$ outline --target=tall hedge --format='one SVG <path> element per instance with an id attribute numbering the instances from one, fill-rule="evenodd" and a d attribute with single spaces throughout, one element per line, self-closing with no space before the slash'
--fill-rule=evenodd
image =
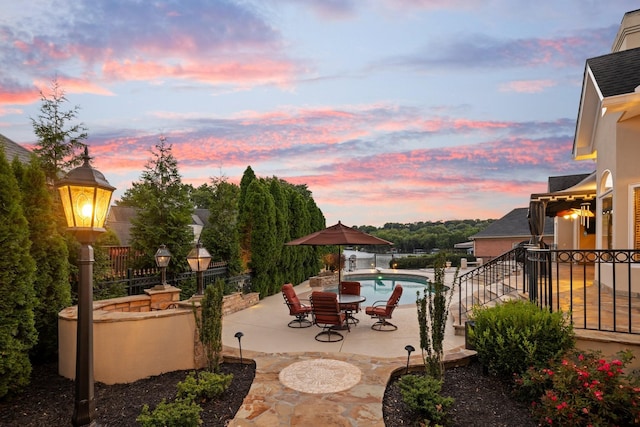
<path id="1" fill-rule="evenodd" d="M 26 167 L 16 160 L 12 164 L 15 175 L 18 180 L 22 193 L 22 203 L 24 211 L 29 213 L 27 217 L 31 247 L 30 252 L 33 259 L 37 260 L 34 286 L 36 298 L 34 311 L 36 328 L 38 332 L 38 341 L 32 352 L 32 360 L 38 362 L 55 360 L 58 348 L 58 312 L 71 304 L 71 291 L 69 281 L 70 268 L 66 242 L 57 225 L 58 217 L 52 195 L 47 186 L 45 172 L 34 158 Z"/>
<path id="2" fill-rule="evenodd" d="M 35 295 L 33 286 L 35 270 L 35 263 L 29 252 L 30 246 L 28 223 L 23 213 L 20 190 L 16 179 L 4 153 L 4 148 L 0 146 L 0 240 L 2 247 L 0 254 L 0 398 L 20 389 L 29 383 L 31 367 L 29 352 L 37 340 L 34 318 Z"/>

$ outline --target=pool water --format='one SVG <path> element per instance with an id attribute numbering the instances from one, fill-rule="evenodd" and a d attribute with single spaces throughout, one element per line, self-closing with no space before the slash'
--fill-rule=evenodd
<path id="1" fill-rule="evenodd" d="M 403 275 L 377 274 L 358 274 L 341 277 L 343 281 L 358 281 L 361 285 L 361 295 L 366 297 L 366 301 L 362 303 L 362 306 L 368 306 L 377 301 L 386 301 L 391 295 L 394 288 L 397 284 L 401 284 L 403 288 L 403 292 L 399 304 L 416 304 L 418 290 L 421 296 L 427 287 L 427 278 L 420 276 Z M 336 288 L 326 290 L 333 292 L 338 292 Z"/>

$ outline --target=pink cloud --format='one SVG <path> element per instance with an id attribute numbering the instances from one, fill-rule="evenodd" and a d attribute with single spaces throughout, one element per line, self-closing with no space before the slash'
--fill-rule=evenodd
<path id="1" fill-rule="evenodd" d="M 549 79 L 545 79 L 541 80 L 521 80 L 508 82 L 504 83 L 499 86 L 499 90 L 502 92 L 533 93 L 538 93 L 544 91 L 544 90 L 557 85 L 557 82 Z"/>

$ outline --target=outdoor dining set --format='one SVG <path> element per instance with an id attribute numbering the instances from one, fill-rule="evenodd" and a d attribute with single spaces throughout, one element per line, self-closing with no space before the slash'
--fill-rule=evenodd
<path id="1" fill-rule="evenodd" d="M 360 305 L 366 301 L 366 297 L 360 295 L 361 286 L 359 282 L 345 281 L 339 283 L 338 292 L 314 291 L 310 295 L 308 304 L 303 303 L 298 297 L 291 283 L 283 285 L 282 292 L 285 302 L 289 309 L 289 314 L 295 318 L 287 324 L 293 328 L 305 328 L 315 325 L 323 329 L 315 337 L 316 341 L 327 342 L 338 342 L 345 338 L 339 331 L 344 330 L 350 331 L 351 326 L 358 324 L 359 320 L 353 315 L 360 312 Z M 397 330 L 397 326 L 389 322 L 402 294 L 402 285 L 397 284 L 388 300 L 375 301 L 371 306 L 365 307 L 365 313 L 377 321 L 370 327 L 377 331 L 392 331 Z"/>

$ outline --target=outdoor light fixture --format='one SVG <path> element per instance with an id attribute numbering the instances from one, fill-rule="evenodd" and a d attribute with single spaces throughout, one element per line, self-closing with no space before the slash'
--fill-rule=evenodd
<path id="1" fill-rule="evenodd" d="M 593 216 L 593 214 L 590 210 L 590 203 L 581 203 L 580 208 L 580 215 L 581 225 L 588 229 L 589 225 L 589 221 L 590 222 L 589 218 Z"/>
<path id="2" fill-rule="evenodd" d="M 204 291 L 203 282 L 203 272 L 207 269 L 209 265 L 211 260 L 211 256 L 207 250 L 202 245 L 199 240 L 195 247 L 191 250 L 187 256 L 187 260 L 192 271 L 196 272 L 197 278 L 197 291 L 196 295 L 203 295 Z"/>
<path id="3" fill-rule="evenodd" d="M 68 228 L 81 244 L 79 255 L 79 273 L 77 321 L 75 392 L 75 402 L 72 422 L 72 426 L 95 426 L 96 406 L 94 392 L 93 354 L 93 272 L 94 254 L 92 244 L 102 232 L 106 231 L 104 225 L 110 205 L 112 193 L 116 189 L 110 185 L 102 173 L 91 167 L 87 147 L 85 146 L 83 165 L 70 171 L 65 177 L 56 184 L 64 211 Z"/>
<path id="4" fill-rule="evenodd" d="M 167 249 L 166 245 L 162 244 L 156 252 L 155 257 L 156 264 L 161 270 L 161 284 L 156 286 L 156 288 L 165 288 L 168 286 L 166 280 L 166 269 L 170 261 L 172 255 L 168 249 Z"/>
<path id="5" fill-rule="evenodd" d="M 411 345 L 407 345 L 406 347 L 405 345 L 405 350 L 406 350 L 408 354 L 407 358 L 406 373 L 408 374 L 409 369 L 409 365 L 410 355 L 416 349 Z"/>
<path id="6" fill-rule="evenodd" d="M 240 332 L 236 332 L 234 336 L 238 339 L 239 345 L 240 359 L 240 363 L 243 364 L 242 350 L 241 343 L 241 338 L 243 337 L 243 333 L 239 331 Z"/>

